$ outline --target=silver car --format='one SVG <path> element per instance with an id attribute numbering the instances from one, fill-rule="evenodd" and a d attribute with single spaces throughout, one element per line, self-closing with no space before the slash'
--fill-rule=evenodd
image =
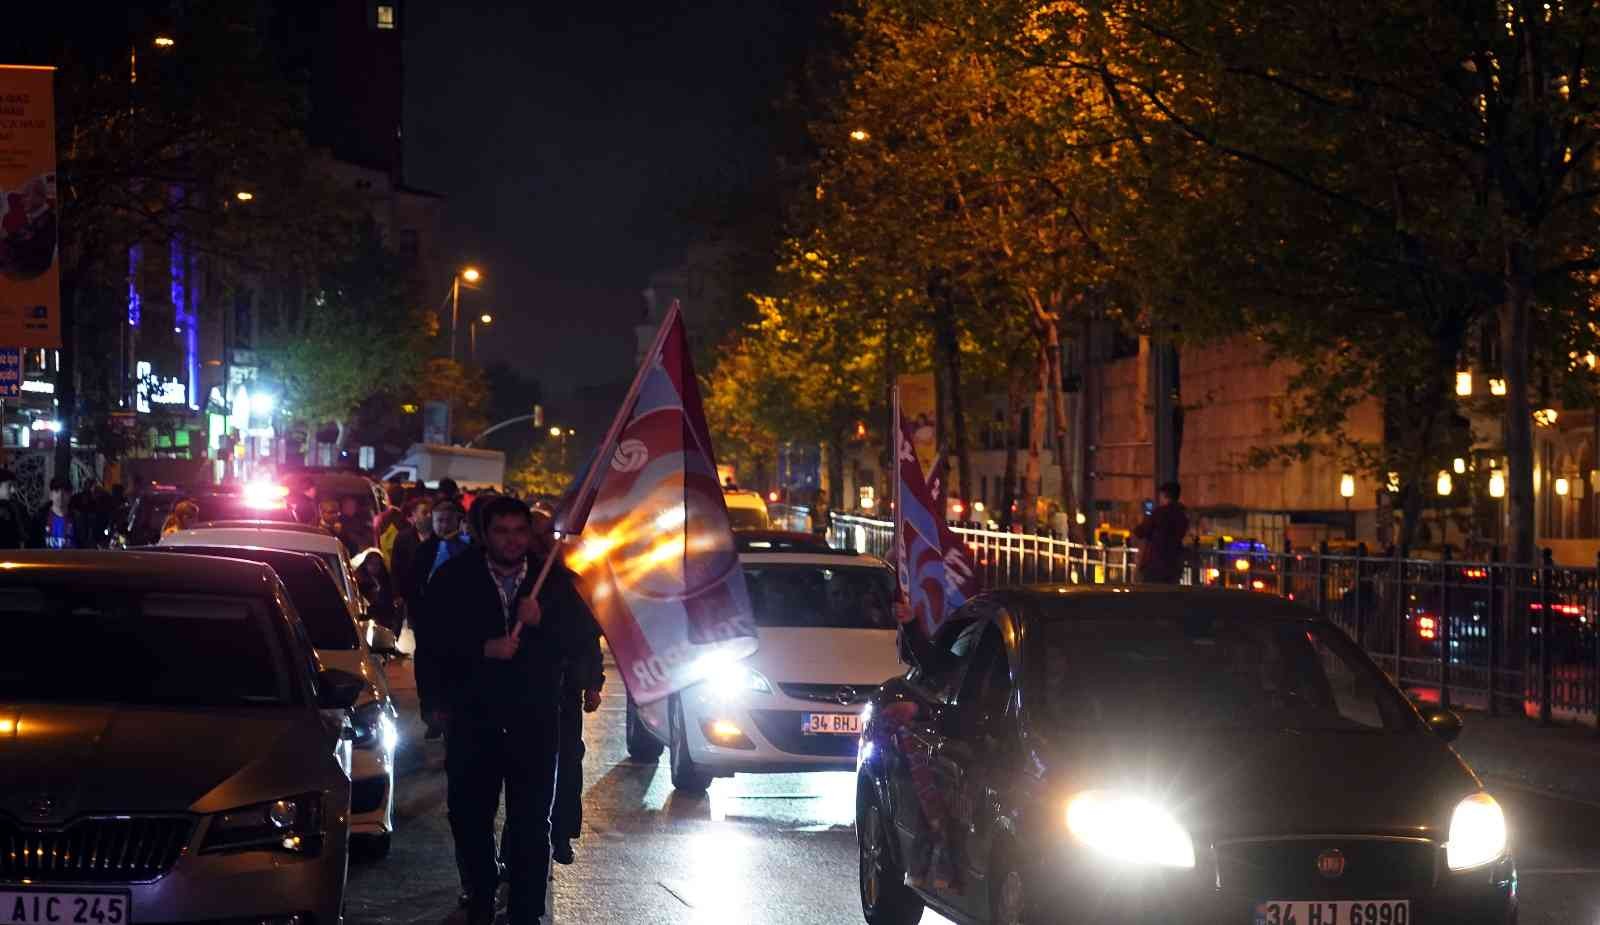
<path id="1" fill-rule="evenodd" d="M 117 925 L 244 919 L 281 925 L 337 925 L 341 915 L 348 852 L 351 749 L 350 707 L 366 685 L 359 677 L 322 666 L 280 580 L 268 566 L 250 562 L 140 552 L 8 552 L 0 565 L 0 787 L 0 923 L 11 925 Z"/>

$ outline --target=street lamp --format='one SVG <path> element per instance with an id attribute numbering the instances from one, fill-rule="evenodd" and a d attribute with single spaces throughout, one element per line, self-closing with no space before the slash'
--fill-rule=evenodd
<path id="1" fill-rule="evenodd" d="M 481 272 L 473 266 L 467 266 L 458 271 L 453 277 L 451 291 L 451 315 L 450 360 L 456 360 L 456 340 L 459 324 L 458 320 L 459 310 L 459 296 L 461 283 L 465 281 L 469 287 L 479 282 L 482 278 Z"/>
<path id="2" fill-rule="evenodd" d="M 471 362 L 475 362 L 476 340 L 476 329 L 479 323 L 487 326 L 493 322 L 493 316 L 485 312 L 477 319 L 470 323 L 469 328 L 469 357 Z"/>
<path id="3" fill-rule="evenodd" d="M 1491 497 L 1495 499 L 1500 499 L 1504 497 L 1506 492 L 1506 484 L 1503 472 L 1496 470 L 1490 473 L 1488 486 L 1488 490 Z"/>
<path id="4" fill-rule="evenodd" d="M 175 46 L 175 40 L 169 36 L 165 35 L 158 35 L 154 37 L 153 44 L 159 48 L 171 48 Z"/>
<path id="5" fill-rule="evenodd" d="M 1458 396 L 1465 397 L 1470 396 L 1473 391 L 1473 376 L 1470 370 L 1461 370 L 1456 372 L 1455 385 L 1455 391 Z"/>
<path id="6" fill-rule="evenodd" d="M 863 142 L 869 140 L 871 136 L 868 132 L 862 129 L 854 129 L 849 134 L 850 139 L 857 142 Z"/>
<path id="7" fill-rule="evenodd" d="M 1453 480 L 1451 474 L 1448 470 L 1441 469 L 1438 474 L 1436 482 L 1436 491 L 1439 496 L 1449 496 L 1453 490 Z"/>
<path id="8" fill-rule="evenodd" d="M 1566 497 L 1570 491 L 1570 483 L 1568 478 L 1564 477 L 1559 477 L 1554 480 L 1554 488 L 1555 494 L 1562 497 Z"/>
<path id="9" fill-rule="evenodd" d="M 1350 506 L 1350 502 L 1355 493 L 1355 477 L 1353 473 L 1345 472 L 1341 474 L 1339 485 L 1339 492 L 1344 501 L 1347 530 L 1347 539 L 1355 539 L 1355 525 Z"/>
<path id="10" fill-rule="evenodd" d="M 1489 385 L 1490 391 L 1493 396 L 1503 396 L 1507 394 L 1507 386 L 1504 378 L 1489 378 Z"/>
<path id="11" fill-rule="evenodd" d="M 250 202 L 255 198 L 252 192 L 245 190 L 240 190 L 235 193 L 235 198 L 240 202 Z"/>
<path id="12" fill-rule="evenodd" d="M 1460 457 L 1453 458 L 1452 467 L 1455 474 L 1465 474 L 1467 468 L 1465 459 Z"/>

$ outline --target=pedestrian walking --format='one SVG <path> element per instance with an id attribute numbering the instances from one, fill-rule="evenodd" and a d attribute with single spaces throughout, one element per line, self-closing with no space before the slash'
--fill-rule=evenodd
<path id="1" fill-rule="evenodd" d="M 436 632 L 447 717 L 447 799 L 457 855 L 468 881 L 467 925 L 488 925 L 495 919 L 493 899 L 499 879 L 493 828 L 503 786 L 506 797 L 506 860 L 510 892 L 509 925 L 534 925 L 542 920 L 550 856 L 550 816 L 555 790 L 559 744 L 558 719 L 564 667 L 582 647 L 582 637 L 593 618 L 567 572 L 553 568 L 536 597 L 530 592 L 543 557 L 530 552 L 534 536 L 529 508 L 514 499 L 499 497 L 485 500 L 483 541 L 440 566 L 427 587 L 422 603 Z"/>
<path id="2" fill-rule="evenodd" d="M 32 531 L 30 515 L 18 495 L 18 480 L 16 474 L 8 469 L 0 469 L 0 549 L 18 549 L 28 547 Z"/>
<path id="3" fill-rule="evenodd" d="M 1142 583 L 1176 584 L 1181 576 L 1183 564 L 1183 545 L 1189 526 L 1186 510 L 1180 501 L 1182 487 L 1176 482 L 1166 482 L 1158 488 L 1159 504 L 1132 532 L 1140 541 L 1137 562 L 1138 580 Z"/>
<path id="4" fill-rule="evenodd" d="M 587 752 L 583 737 L 583 714 L 596 712 L 602 703 L 605 678 L 603 655 L 599 644 L 601 630 L 590 617 L 588 625 L 578 627 L 577 649 L 565 664 L 559 710 L 559 751 L 555 799 L 551 821 L 552 858 L 558 863 L 568 866 L 576 861 L 572 842 L 580 838 L 582 827 L 583 760 Z M 551 530 L 552 522 L 548 515 L 535 511 L 536 550 L 541 557 L 555 553 L 557 549 Z M 567 572 L 567 579 L 575 583 L 578 577 Z"/>
<path id="5" fill-rule="evenodd" d="M 419 546 L 433 535 L 431 521 L 432 504 L 426 498 L 420 497 L 407 501 L 404 508 L 404 518 L 400 523 L 393 539 L 389 558 L 391 575 L 396 595 L 403 608 L 402 618 L 411 620 L 414 628 L 415 615 L 418 611 L 418 589 L 414 576 L 414 564 Z"/>
<path id="6" fill-rule="evenodd" d="M 440 718 L 442 703 L 438 696 L 440 672 L 439 654 L 434 639 L 439 608 L 431 608 L 425 602 L 428 586 L 439 568 L 470 549 L 461 532 L 462 511 L 454 502 L 446 500 L 433 505 L 430 514 L 432 535 L 419 544 L 411 564 L 412 599 L 419 603 L 412 614 L 415 643 L 415 672 L 420 709 L 426 726 L 426 739 L 433 740 L 442 737 L 444 725 Z"/>
<path id="7" fill-rule="evenodd" d="M 51 549 L 73 549 L 88 548 L 91 544 L 91 528 L 87 518 L 81 510 L 75 510 L 72 505 L 73 493 L 71 482 L 64 477 L 59 476 L 51 480 L 49 487 L 49 503 L 40 510 L 34 521 L 34 545 Z"/>
<path id="8" fill-rule="evenodd" d="M 340 497 L 338 512 L 339 535 L 352 558 L 363 550 L 377 545 L 373 527 L 373 518 L 370 512 L 364 509 L 361 498 L 353 494 L 345 494 Z"/>
<path id="9" fill-rule="evenodd" d="M 316 481 L 308 476 L 301 476 L 296 482 L 295 494 L 288 500 L 288 505 L 295 522 L 308 525 L 315 525 L 321 523 L 321 508 L 317 495 Z"/>
<path id="10" fill-rule="evenodd" d="M 356 572 L 360 589 L 368 603 L 368 618 L 398 635 L 400 631 L 398 607 L 389 570 L 380 550 L 375 547 L 368 547 L 352 559 L 352 566 Z"/>

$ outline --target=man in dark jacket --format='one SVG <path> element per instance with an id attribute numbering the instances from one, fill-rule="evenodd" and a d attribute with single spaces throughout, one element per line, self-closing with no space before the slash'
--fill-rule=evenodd
<path id="1" fill-rule="evenodd" d="M 459 862 L 468 880 L 468 925 L 487 925 L 495 919 L 493 899 L 499 878 L 493 827 L 503 786 L 506 793 L 506 858 L 510 885 L 509 923 L 527 925 L 541 921 L 549 873 L 550 815 L 556 783 L 559 707 L 566 665 L 583 651 L 593 618 L 567 572 L 553 568 L 536 597 L 530 592 L 543 562 L 529 554 L 534 534 L 527 506 L 509 497 L 486 499 L 482 542 L 442 564 L 428 584 L 422 600 L 440 668 L 439 680 L 447 717 L 446 763 L 449 816 Z"/>
<path id="2" fill-rule="evenodd" d="M 1142 583 L 1176 584 L 1181 577 L 1183 565 L 1183 543 L 1188 531 L 1189 523 L 1184 506 L 1180 503 L 1181 487 L 1177 482 L 1168 482 L 1158 488 L 1160 503 L 1132 533 L 1140 540 L 1137 563 L 1138 579 Z"/>
<path id="3" fill-rule="evenodd" d="M 436 693 L 440 671 L 437 651 L 432 641 L 434 617 L 429 608 L 421 603 L 432 577 L 442 565 L 470 548 L 461 534 L 462 511 L 453 501 L 441 500 L 430 510 L 431 535 L 419 544 L 412 558 L 406 585 L 400 587 L 410 600 L 417 603 L 412 616 L 415 645 L 415 669 L 420 711 L 427 727 L 426 739 L 438 739 L 444 730 L 434 714 L 441 706 Z M 451 619 L 447 612 L 444 620 Z"/>
<path id="4" fill-rule="evenodd" d="M 9 549 L 18 549 L 26 547 L 29 543 L 32 530 L 28 511 L 18 497 L 18 482 L 16 474 L 8 469 L 0 469 L 0 548 Z"/>

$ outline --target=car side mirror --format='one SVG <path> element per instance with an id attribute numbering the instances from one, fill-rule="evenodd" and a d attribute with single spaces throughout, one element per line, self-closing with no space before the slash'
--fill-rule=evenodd
<path id="1" fill-rule="evenodd" d="M 1464 726 L 1459 715 L 1448 709 L 1433 703 L 1415 702 L 1415 706 L 1430 730 L 1445 742 L 1454 742 L 1459 736 Z"/>
<path id="2" fill-rule="evenodd" d="M 354 706 L 367 687 L 367 681 L 358 675 L 335 668 L 323 668 L 318 675 L 319 707 L 326 709 L 348 709 Z"/>
<path id="3" fill-rule="evenodd" d="M 386 658 L 398 657 L 401 653 L 398 647 L 398 640 L 393 631 L 372 621 L 365 621 L 366 625 L 365 635 L 368 641 L 369 648 L 373 654 Z"/>

